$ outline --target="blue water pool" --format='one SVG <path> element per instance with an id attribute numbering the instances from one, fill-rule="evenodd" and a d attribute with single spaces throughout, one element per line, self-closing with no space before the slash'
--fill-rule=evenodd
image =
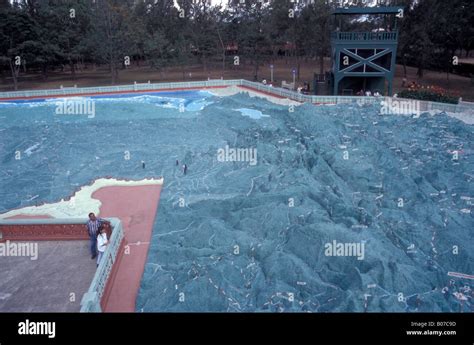
<path id="1" fill-rule="evenodd" d="M 137 311 L 357 311 L 416 311 L 439 312 L 473 311 L 472 280 L 449 277 L 448 272 L 474 273 L 474 186 L 474 127 L 443 114 L 412 116 L 380 115 L 380 105 L 298 106 L 294 110 L 243 94 L 218 98 L 205 91 L 160 93 L 94 97 L 95 117 L 56 114 L 57 100 L 9 102 L 0 103 L 0 212 L 37 203 L 58 201 L 94 179 L 106 176 L 135 179 L 163 176 L 165 181 L 146 266 L 137 303 Z M 186 176 L 175 163 L 176 159 L 189 167 Z M 258 164 L 250 164 L 249 159 L 253 154 Z M 459 292 L 467 299 L 461 305 Z"/>

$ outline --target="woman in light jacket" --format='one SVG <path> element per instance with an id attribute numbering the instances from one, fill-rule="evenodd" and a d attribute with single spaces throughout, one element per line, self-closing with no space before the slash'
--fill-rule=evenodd
<path id="1" fill-rule="evenodd" d="M 107 244 L 108 246 L 108 241 L 106 232 L 104 227 L 100 226 L 98 230 L 97 243 L 97 249 L 98 253 L 97 262 L 97 267 L 98 267 L 106 249 Z"/>

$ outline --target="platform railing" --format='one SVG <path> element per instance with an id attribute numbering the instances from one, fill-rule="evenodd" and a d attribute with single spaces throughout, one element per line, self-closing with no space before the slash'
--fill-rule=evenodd
<path id="1" fill-rule="evenodd" d="M 339 41 L 391 41 L 396 42 L 398 38 L 398 32 L 394 31 L 395 32 L 333 32 L 331 35 L 332 40 Z"/>
<path id="2" fill-rule="evenodd" d="M 88 290 L 84 295 L 81 301 L 81 312 L 101 312 L 101 300 L 103 295 L 114 264 L 119 255 L 119 251 L 124 237 L 124 232 L 122 224 L 120 220 L 116 218 L 107 218 L 111 222 L 112 230 L 112 234 L 103 256 Z"/>

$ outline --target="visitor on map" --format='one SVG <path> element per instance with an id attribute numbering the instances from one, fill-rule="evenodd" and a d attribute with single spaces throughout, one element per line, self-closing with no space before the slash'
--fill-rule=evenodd
<path id="1" fill-rule="evenodd" d="M 304 84 L 304 89 L 303 89 L 305 93 L 310 93 L 311 89 L 310 91 L 310 83 L 306 82 Z"/>
<path id="2" fill-rule="evenodd" d="M 179 164 L 179 160 L 176 160 L 176 166 L 180 165 Z"/>
<path id="3" fill-rule="evenodd" d="M 103 225 L 104 224 L 110 224 L 110 222 L 106 220 L 101 218 L 97 218 L 94 213 L 90 212 L 88 216 L 90 218 L 89 219 L 86 225 L 88 230 L 88 232 L 90 239 L 91 259 L 95 259 L 97 256 L 97 239 L 98 231 L 99 227 Z"/>
<path id="4" fill-rule="evenodd" d="M 185 176 L 187 172 L 187 166 L 185 163 L 183 166 L 183 172 Z"/>
<path id="5" fill-rule="evenodd" d="M 107 236 L 104 225 L 101 225 L 98 230 L 97 243 L 97 249 L 98 253 L 97 262 L 97 268 L 102 258 L 108 244 Z"/>
<path id="6" fill-rule="evenodd" d="M 267 83 L 266 79 L 263 79 L 262 82 L 262 84 L 266 85 Z"/>
<path id="7" fill-rule="evenodd" d="M 407 79 L 405 76 L 402 80 L 402 86 L 403 88 L 406 87 Z"/>

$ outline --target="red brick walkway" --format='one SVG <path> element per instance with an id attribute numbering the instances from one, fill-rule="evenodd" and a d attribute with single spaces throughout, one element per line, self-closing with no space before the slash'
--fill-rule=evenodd
<path id="1" fill-rule="evenodd" d="M 141 186 L 122 187 L 118 186 L 101 188 L 93 194 L 93 198 L 98 199 L 103 203 L 100 209 L 100 217 L 116 217 L 120 219 L 124 228 L 125 244 L 129 249 L 129 255 L 122 251 L 122 257 L 119 263 L 112 286 L 107 295 L 103 297 L 104 305 L 103 312 L 135 312 L 135 303 L 146 261 L 154 222 L 157 211 L 161 189 L 161 185 L 145 185 Z"/>

